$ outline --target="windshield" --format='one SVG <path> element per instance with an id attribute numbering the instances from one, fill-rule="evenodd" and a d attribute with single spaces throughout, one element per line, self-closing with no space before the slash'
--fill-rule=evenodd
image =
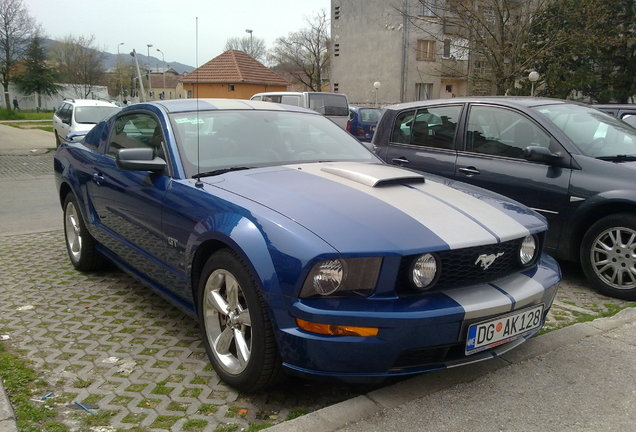
<path id="1" fill-rule="evenodd" d="M 252 167 L 298 163 L 328 161 L 361 161 L 378 162 L 377 158 L 358 141 L 331 121 L 319 115 L 293 112 L 245 110 L 234 111 L 203 111 L 172 114 L 171 119 L 179 150 L 186 174 L 190 177 L 200 172 L 211 172 L 238 167 Z"/>
<path id="2" fill-rule="evenodd" d="M 361 108 L 359 111 L 361 121 L 367 123 L 377 123 L 383 110 L 372 108 Z"/>
<path id="3" fill-rule="evenodd" d="M 588 156 L 598 158 L 609 158 L 619 156 L 636 156 L 636 130 L 609 115 L 592 108 L 574 104 L 560 104 L 535 107 L 533 109 L 541 113 L 547 117 L 569 137 L 582 153 Z"/>
<path id="4" fill-rule="evenodd" d="M 76 123 L 96 124 L 103 120 L 110 115 L 120 110 L 120 107 L 100 106 L 81 106 L 75 108 L 75 119 Z"/>

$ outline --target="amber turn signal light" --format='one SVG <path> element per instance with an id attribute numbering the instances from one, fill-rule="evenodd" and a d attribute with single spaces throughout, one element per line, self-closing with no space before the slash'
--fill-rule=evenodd
<path id="1" fill-rule="evenodd" d="M 296 320 L 298 327 L 306 331 L 319 334 L 337 336 L 349 336 L 372 337 L 377 336 L 379 329 L 370 327 L 363 327 L 340 325 L 316 323 L 296 318 Z"/>

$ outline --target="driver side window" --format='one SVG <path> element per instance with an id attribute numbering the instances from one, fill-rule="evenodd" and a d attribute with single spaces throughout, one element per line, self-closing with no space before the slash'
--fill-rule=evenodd
<path id="1" fill-rule="evenodd" d="M 109 142 L 107 154 L 115 157 L 116 153 L 119 149 L 130 148 L 153 148 L 155 156 L 165 159 L 165 154 L 163 148 L 165 142 L 161 126 L 155 118 L 146 114 L 137 113 L 135 114 L 123 115 L 116 119 L 113 130 Z"/>
<path id="2" fill-rule="evenodd" d="M 507 109 L 485 106 L 473 106 L 470 111 L 466 133 L 466 151 L 471 152 L 511 158 L 523 158 L 525 148 L 529 146 L 538 146 L 549 148 L 550 140 L 549 136 L 528 118 L 516 112 Z"/>

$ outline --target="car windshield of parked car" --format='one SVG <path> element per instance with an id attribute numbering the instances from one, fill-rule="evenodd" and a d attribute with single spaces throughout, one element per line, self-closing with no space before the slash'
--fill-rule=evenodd
<path id="1" fill-rule="evenodd" d="M 609 158 L 636 157 L 636 130 L 611 116 L 592 108 L 574 104 L 560 104 L 556 105 L 546 105 L 533 108 L 547 117 L 568 136 L 581 152 L 588 156 L 598 158 Z"/>
<path id="2" fill-rule="evenodd" d="M 277 111 L 238 110 L 234 111 L 209 111 L 178 113 L 170 115 L 185 173 L 191 177 L 198 173 L 207 173 L 221 170 L 324 161 L 357 161 L 380 162 L 377 158 L 359 142 L 327 118 L 313 114 Z"/>
<path id="3" fill-rule="evenodd" d="M 103 120 L 107 117 L 115 112 L 119 111 L 120 108 L 116 107 L 106 106 L 78 106 L 75 110 L 75 120 L 77 123 L 90 124 L 96 124 Z"/>

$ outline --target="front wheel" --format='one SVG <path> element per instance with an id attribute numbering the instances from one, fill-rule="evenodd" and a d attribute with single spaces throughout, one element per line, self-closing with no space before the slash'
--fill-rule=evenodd
<path id="1" fill-rule="evenodd" d="M 235 254 L 229 250 L 220 250 L 210 257 L 203 268 L 198 293 L 198 308 L 200 315 L 202 336 L 207 353 L 217 373 L 223 381 L 241 391 L 253 392 L 273 384 L 280 379 L 282 367 L 266 305 L 255 280 L 246 264 Z"/>
<path id="2" fill-rule="evenodd" d="M 609 296 L 627 300 L 636 300 L 636 216 L 625 213 L 620 213 L 603 218 L 590 227 L 583 237 L 580 252 L 580 258 L 582 266 L 587 278 L 599 292 Z"/>

